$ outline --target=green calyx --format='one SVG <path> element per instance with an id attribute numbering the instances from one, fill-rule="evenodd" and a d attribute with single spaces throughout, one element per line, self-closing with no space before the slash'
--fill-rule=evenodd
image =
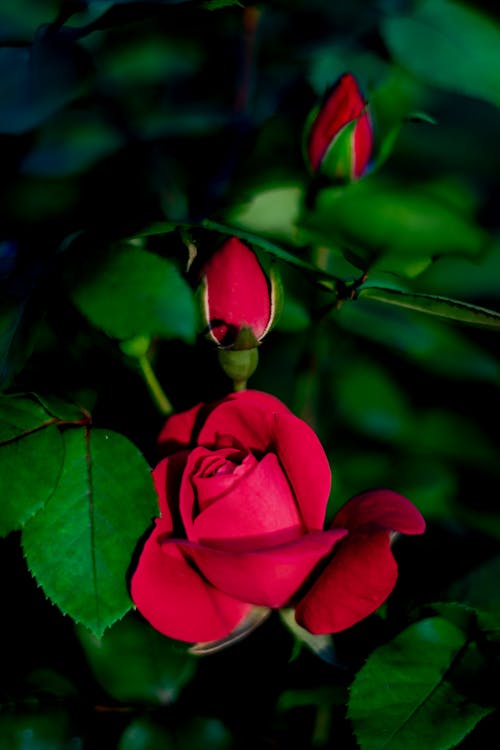
<path id="1" fill-rule="evenodd" d="M 246 386 L 247 380 L 256 370 L 258 363 L 258 348 L 231 350 L 219 350 L 218 355 L 219 361 L 225 373 L 233 382 L 235 391 L 243 390 Z"/>

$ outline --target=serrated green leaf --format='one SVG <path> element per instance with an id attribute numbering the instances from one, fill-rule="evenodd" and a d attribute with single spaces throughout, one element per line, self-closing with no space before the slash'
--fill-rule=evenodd
<path id="1" fill-rule="evenodd" d="M 358 294 L 359 298 L 371 299 L 380 302 L 410 309 L 452 321 L 485 328 L 500 330 L 500 312 L 495 311 L 467 303 L 435 295 L 406 292 L 393 289 L 366 286 L 360 288 Z"/>
<path id="2" fill-rule="evenodd" d="M 478 13 L 475 9 L 450 0 L 426 0 L 415 5 L 409 14 L 388 17 L 383 21 L 381 31 L 392 54 L 399 63 L 430 84 L 467 95 L 480 98 L 500 106 L 500 30 L 494 19 Z"/>
<path id="3" fill-rule="evenodd" d="M 73 301 L 95 326 L 102 328 L 109 335 L 118 339 L 127 339 L 142 335 L 178 338 L 191 342 L 195 335 L 195 307 L 191 290 L 172 262 L 139 248 L 131 246 L 123 246 L 106 256 L 90 276 L 78 282 L 72 292 Z"/>
<path id="4" fill-rule="evenodd" d="M 457 627 L 443 618 L 432 617 L 410 626 L 392 641 L 373 652 L 357 675 L 351 687 L 348 710 L 361 750 L 412 750 L 423 747 L 433 750 L 445 750 L 456 746 L 491 709 L 469 700 L 453 685 L 453 673 L 466 653 L 466 635 Z"/>
<path id="5" fill-rule="evenodd" d="M 63 464 L 64 448 L 61 436 L 56 426 L 54 417 L 32 398 L 25 397 L 6 396 L 0 398 L 0 496 L 2 500 L 0 512 L 0 536 L 22 527 L 34 513 L 44 506 L 57 484 Z"/>
<path id="6" fill-rule="evenodd" d="M 155 512 L 156 501 L 148 466 L 134 445 L 121 435 L 105 430 L 95 430 L 87 428 L 70 428 L 64 433 L 65 455 L 64 464 L 58 484 L 45 508 L 27 523 L 23 532 L 23 547 L 30 570 L 48 597 L 64 612 L 100 637 L 106 629 L 127 612 L 131 606 L 126 583 L 126 577 L 136 545 Z"/>
<path id="7" fill-rule="evenodd" d="M 143 621 L 128 616 L 108 630 L 102 638 L 98 638 L 79 625 L 77 633 L 86 653 L 89 664 L 101 684 L 112 697 L 125 703 L 132 702 L 161 705 L 167 705 L 174 702 L 183 686 L 189 682 L 196 670 L 197 660 L 190 656 L 186 649 L 160 634 Z"/>

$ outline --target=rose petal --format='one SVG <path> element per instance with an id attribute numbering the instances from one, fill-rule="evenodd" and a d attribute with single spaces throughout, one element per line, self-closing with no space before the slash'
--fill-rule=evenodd
<path id="1" fill-rule="evenodd" d="M 179 516 L 178 502 L 179 494 L 183 473 L 189 453 L 188 451 L 182 451 L 164 459 L 156 466 L 152 473 L 154 483 L 158 498 L 160 513 L 164 521 L 167 531 L 172 532 L 174 527 L 174 523 L 178 520 Z"/>
<path id="2" fill-rule="evenodd" d="M 275 413 L 282 413 L 289 414 L 291 413 L 287 406 L 276 397 L 268 393 L 250 389 L 244 389 L 246 390 L 231 393 L 226 397 L 228 401 L 235 401 L 254 404 L 253 405 L 261 408 L 268 412 Z"/>
<path id="3" fill-rule="evenodd" d="M 347 73 L 340 77 L 332 88 L 331 92 L 319 111 L 311 127 L 308 146 L 308 153 L 312 169 L 316 171 L 333 139 L 345 125 L 359 117 L 363 111 L 365 103 L 353 74 Z M 371 129 L 370 131 L 370 152 L 371 148 Z"/>
<path id="4" fill-rule="evenodd" d="M 334 517 L 332 528 L 346 528 L 350 530 L 356 530 L 368 527 L 388 530 L 408 534 L 422 534 L 425 530 L 425 522 L 422 516 L 415 506 L 405 497 L 395 492 L 385 489 L 378 489 L 359 494 L 348 501 Z"/>
<path id="5" fill-rule="evenodd" d="M 359 178 L 364 174 L 371 157 L 373 146 L 373 130 L 371 120 L 366 111 L 358 118 L 354 133 L 354 155 L 353 174 L 355 178 Z"/>
<path id="6" fill-rule="evenodd" d="M 268 607 L 280 607 L 286 604 L 297 592 L 320 561 L 330 554 L 336 543 L 347 533 L 343 529 L 309 534 L 286 544 L 256 551 L 242 553 L 210 548 L 188 542 L 173 540 L 168 544 L 176 545 L 184 551 L 200 569 L 205 577 L 215 586 L 229 595 L 247 602 Z"/>
<path id="7" fill-rule="evenodd" d="M 158 437 L 157 442 L 164 455 L 192 446 L 195 442 L 196 435 L 199 422 L 207 408 L 205 404 L 200 403 L 185 411 L 169 416 L 164 425 Z"/>
<path id="8" fill-rule="evenodd" d="M 221 444 L 221 436 L 232 436 L 234 443 L 242 446 L 247 450 L 261 453 L 267 451 L 273 440 L 274 428 L 274 415 L 291 413 L 277 398 L 255 391 L 242 391 L 229 397 L 217 405 L 207 417 L 206 421 L 199 434 L 198 443 L 209 447 Z"/>
<path id="9" fill-rule="evenodd" d="M 394 587 L 397 577 L 397 566 L 390 548 L 389 534 L 385 532 L 377 532 L 370 534 L 359 533 L 347 536 L 338 547 L 332 560 L 309 591 L 299 603 L 296 609 L 296 619 L 299 624 L 313 634 L 335 633 L 348 628 L 372 613 L 384 602 Z"/>
<path id="10" fill-rule="evenodd" d="M 231 461 L 226 461 L 226 466 L 219 466 L 217 473 L 212 476 L 200 476 L 201 471 L 206 469 L 204 464 L 197 473 L 192 476 L 192 482 L 195 489 L 200 513 L 206 509 L 213 503 L 229 493 L 235 485 L 245 480 L 245 476 L 255 468 L 258 462 L 256 458 L 249 453 L 239 465 L 232 464 Z M 227 465 L 232 469 L 232 471 L 226 470 Z"/>
<path id="11" fill-rule="evenodd" d="M 275 450 L 292 487 L 304 522 L 308 530 L 317 530 L 322 529 L 331 485 L 331 473 L 327 457 L 318 438 L 312 429 L 303 421 L 291 414 L 280 414 L 275 417 Z"/>
<path id="12" fill-rule="evenodd" d="M 232 342 L 242 327 L 249 327 L 258 341 L 267 329 L 271 313 L 271 294 L 267 278 L 254 252 L 237 238 L 233 237 L 226 241 L 212 256 L 203 267 L 204 286 L 203 295 L 206 321 L 209 325 L 211 333 L 217 342 L 224 344 Z"/>
<path id="13" fill-rule="evenodd" d="M 168 637 L 189 642 L 208 641 L 222 638 L 229 634 L 248 613 L 252 606 L 235 599 L 216 589 L 199 575 L 186 560 L 180 549 L 174 544 L 161 543 L 165 530 L 161 520 L 145 545 L 131 581 L 131 596 L 139 611 L 153 627 Z"/>
<path id="14" fill-rule="evenodd" d="M 232 483 L 227 493 L 211 504 L 195 518 L 193 525 L 194 535 L 188 534 L 189 539 L 213 546 L 242 550 L 273 546 L 295 538 L 305 532 L 292 491 L 275 455 L 269 453 L 249 471 Z"/>
<path id="15" fill-rule="evenodd" d="M 231 401 L 227 401 L 220 404 L 208 417 L 200 432 L 198 440 L 199 444 L 211 447 L 219 445 L 221 436 L 230 435 L 236 443 L 254 452 L 265 452 L 269 447 L 272 436 L 273 419 L 272 414 L 249 403 Z"/>

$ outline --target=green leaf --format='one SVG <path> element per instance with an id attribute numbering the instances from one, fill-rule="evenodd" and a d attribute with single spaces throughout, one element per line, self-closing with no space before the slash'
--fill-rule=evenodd
<path id="1" fill-rule="evenodd" d="M 404 292 L 398 290 L 378 287 L 365 286 L 360 288 L 358 294 L 359 298 L 369 299 L 414 310 L 452 321 L 485 328 L 500 330 L 500 312 L 493 311 L 482 307 L 436 295 Z"/>
<path id="2" fill-rule="evenodd" d="M 203 0 L 202 4 L 202 8 L 209 10 L 217 10 L 222 8 L 234 6 L 243 7 L 242 3 L 237 0 Z"/>
<path id="3" fill-rule="evenodd" d="M 497 627 L 500 627 L 500 592 L 498 584 L 500 577 L 500 556 L 495 556 L 473 570 L 463 578 L 455 582 L 447 592 L 449 598 L 456 600 L 478 610 L 491 613 L 496 615 Z"/>
<path id="4" fill-rule="evenodd" d="M 459 331 L 437 319 L 395 306 L 381 305 L 374 301 L 362 299 L 353 304 L 344 304 L 339 311 L 334 312 L 335 319 L 344 329 L 394 349 L 428 370 L 435 373 L 456 379 L 464 378 L 497 384 L 500 379 L 500 366 L 496 358 L 469 340 Z"/>
<path id="5" fill-rule="evenodd" d="M 424 187 L 409 187 L 374 175 L 345 188 L 327 188 L 318 194 L 314 210 L 304 212 L 300 222 L 305 237 L 309 236 L 310 241 L 328 246 L 332 244 L 342 247 L 349 260 L 349 251 L 357 257 L 359 266 L 366 270 L 375 263 L 379 270 L 397 273 L 412 277 L 423 271 L 433 259 L 445 254 L 472 256 L 478 255 L 485 246 L 486 234 L 470 220 Z"/>
<path id="6" fill-rule="evenodd" d="M 45 410 L 41 404 L 28 397 L 5 396 L 0 398 L 0 496 L 2 500 L 0 512 L 0 535 L 4 535 L 13 530 L 21 528 L 38 510 L 44 506 L 56 486 L 62 469 L 64 454 L 63 442 L 53 416 Z"/>
<path id="7" fill-rule="evenodd" d="M 340 378 L 335 384 L 336 396 L 341 412 L 350 425 L 362 432 L 378 439 L 395 440 L 402 437 L 407 427 L 411 422 L 411 412 L 402 392 L 384 370 L 378 367 L 374 362 L 359 360 L 345 369 Z"/>
<path id="8" fill-rule="evenodd" d="M 142 703 L 160 705 L 167 705 L 174 702 L 183 686 L 189 682 L 196 670 L 197 660 L 188 654 L 187 650 L 154 630 L 150 625 L 129 615 L 108 630 L 102 638 L 97 638 L 84 628 L 78 627 L 77 633 L 86 653 L 88 662 L 100 683 L 113 698 L 122 702 Z"/>
<path id="9" fill-rule="evenodd" d="M 7 134 L 19 134 L 31 130 L 83 93 L 87 81 L 88 67 L 87 55 L 82 48 L 63 39 L 57 35 L 39 34 L 31 47 L 4 47 L 0 49 L 0 132 Z"/>
<path id="10" fill-rule="evenodd" d="M 382 34 L 393 56 L 398 62 L 427 83 L 466 95 L 480 98 L 500 106 L 500 30 L 495 20 L 479 13 L 474 9 L 450 0 L 425 0 L 416 4 L 410 13 L 400 16 L 387 17 L 382 24 Z"/>
<path id="11" fill-rule="evenodd" d="M 35 711 L 26 710 L 18 713 L 4 712 L 0 713 L 0 739 L 2 750 L 83 750 L 83 739 L 77 736 L 69 714 L 62 709 L 46 706 L 43 710 Z"/>
<path id="12" fill-rule="evenodd" d="M 154 722 L 149 717 L 139 717 L 130 723 L 121 736 L 117 746 L 118 750 L 160 750 L 177 750 L 177 746 L 171 733 L 164 727 Z"/>
<path id="13" fill-rule="evenodd" d="M 157 336 L 193 341 L 195 334 L 195 307 L 191 290 L 172 262 L 137 247 L 121 246 L 104 258 L 101 264 L 87 277 L 78 282 L 72 292 L 73 301 L 95 326 L 102 328 L 111 338 L 126 339 L 142 335 Z"/>
<path id="14" fill-rule="evenodd" d="M 235 227 L 294 245 L 299 241 L 298 232 L 296 227 L 304 197 L 304 188 L 300 183 L 280 186 L 265 187 L 256 191 L 247 202 L 236 205 L 226 211 L 227 222 Z"/>
<path id="15" fill-rule="evenodd" d="M 0 387 L 4 388 L 9 385 L 13 378 L 22 367 L 31 352 L 35 332 L 38 321 L 33 320 L 33 312 L 28 302 L 24 301 L 17 304 L 0 304 Z"/>
<path id="16" fill-rule="evenodd" d="M 22 170 L 24 174 L 46 177 L 62 177 L 75 174 L 88 169 L 114 152 L 122 145 L 122 138 L 117 131 L 104 121 L 93 115 L 80 112 L 69 112 L 64 114 L 42 131 L 34 147 L 26 156 L 22 164 Z"/>
<path id="17" fill-rule="evenodd" d="M 23 534 L 23 546 L 29 568 L 48 597 L 64 612 L 100 637 L 104 630 L 125 614 L 131 605 L 125 580 L 135 548 L 156 510 L 156 501 L 148 466 L 136 448 L 124 436 L 108 431 L 87 428 L 69 429 L 64 433 L 65 457 L 62 473 L 53 494 L 44 509 L 26 524 Z"/>
<path id="18" fill-rule="evenodd" d="M 433 750 L 445 750 L 456 746 L 491 709 L 476 703 L 456 689 L 453 682 L 454 674 L 466 652 L 466 635 L 457 627 L 443 618 L 433 617 L 419 622 L 409 627 L 392 641 L 373 652 L 357 675 L 351 687 L 348 714 L 353 723 L 354 731 L 362 750 L 411 750 L 423 747 Z"/>

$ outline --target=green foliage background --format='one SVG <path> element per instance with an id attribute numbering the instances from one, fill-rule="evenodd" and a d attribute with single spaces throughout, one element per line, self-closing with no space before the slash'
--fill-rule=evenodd
<path id="1" fill-rule="evenodd" d="M 371 750 L 470 748 L 487 745 L 489 732 L 498 733 L 500 532 L 498 438 L 500 367 L 500 240 L 499 236 L 500 26 L 496 4 L 445 0 L 379 0 L 375 2 L 269 1 L 255 6 L 230 0 L 131 2 L 116 0 L 4 0 L 0 1 L 0 383 L 0 547 L 3 609 L 1 631 L 0 750 L 115 748 L 122 750 L 161 748 L 332 747 Z M 154 441 L 163 421 L 145 384 L 152 366 L 176 410 L 221 396 L 231 388 L 210 345 L 199 334 L 194 291 L 198 265 L 225 237 L 235 234 L 251 244 L 265 263 L 276 261 L 283 279 L 286 307 L 260 349 L 260 365 L 249 385 L 277 395 L 318 432 L 331 461 L 334 480 L 329 515 L 357 491 L 385 486 L 407 495 L 429 522 L 425 536 L 395 542 L 400 575 L 396 590 L 378 613 L 333 640 L 308 638 L 274 614 L 244 640 L 216 654 L 197 658 L 156 633 L 131 610 L 126 580 L 156 508 L 149 470 L 158 458 Z M 342 72 L 353 72 L 369 100 L 376 141 L 371 172 L 354 185 L 315 184 L 303 159 L 304 126 L 313 107 Z"/>

